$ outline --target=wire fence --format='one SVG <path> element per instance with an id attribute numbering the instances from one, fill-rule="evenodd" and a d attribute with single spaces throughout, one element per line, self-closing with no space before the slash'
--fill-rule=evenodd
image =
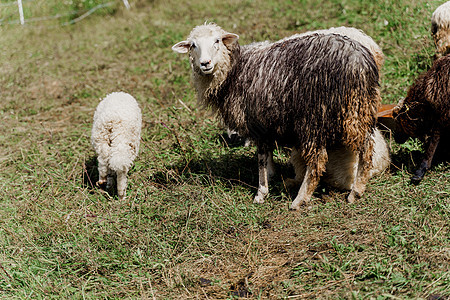
<path id="1" fill-rule="evenodd" d="M 114 0 L 102 3 L 93 0 L 89 1 L 83 0 L 73 1 L 75 0 L 57 1 L 59 0 L 53 2 L 47 0 L 43 1 L 35 0 L 15 0 L 4 3 L 0 3 L 0 25 L 7 25 L 19 24 L 23 25 L 27 23 L 40 22 L 51 20 L 67 19 L 67 21 L 62 22 L 61 25 L 68 25 L 73 24 L 82 20 L 99 10 L 105 8 L 111 8 L 117 4 L 124 5 L 126 9 L 130 9 L 130 5 L 128 0 Z M 43 14 L 45 15 L 36 16 L 36 15 Z"/>

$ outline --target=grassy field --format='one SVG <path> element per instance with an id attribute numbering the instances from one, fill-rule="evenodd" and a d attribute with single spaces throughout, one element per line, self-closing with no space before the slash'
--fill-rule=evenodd
<path id="1" fill-rule="evenodd" d="M 252 203 L 257 184 L 257 167 L 255 147 L 232 147 L 222 142 L 223 129 L 209 112 L 198 108 L 191 83 L 188 59 L 171 51 L 170 47 L 187 36 L 194 26 L 210 20 L 239 35 L 241 44 L 268 39 L 275 40 L 297 32 L 343 25 L 361 28 L 379 43 L 387 58 L 380 77 L 383 103 L 398 103 L 416 76 L 431 65 L 435 49 L 429 34 L 431 13 L 442 1 L 387 1 L 339 0 L 265 1 L 131 0 L 132 9 L 127 11 L 119 4 L 70 26 L 61 26 L 67 19 L 36 22 L 25 25 L 5 25 L 0 27 L 1 128 L 0 133 L 0 298 L 147 299 L 230 299 L 240 297 L 263 299 L 341 298 L 346 299 L 448 299 L 450 294 L 450 166 L 448 162 L 436 163 L 419 186 L 409 185 L 409 178 L 420 160 L 421 143 L 411 140 L 401 146 L 390 140 L 393 162 L 388 172 L 371 180 L 363 199 L 352 205 L 346 203 L 346 193 L 320 187 L 314 195 L 312 207 L 295 213 L 288 209 L 294 193 L 285 187 L 284 180 L 294 175 L 283 149 L 276 153 L 277 172 L 266 203 L 258 206 Z M 100 98 L 111 92 L 120 90 L 133 94 L 142 108 L 144 125 L 140 153 L 129 175 L 128 198 L 121 202 L 96 188 L 96 158 L 89 141 L 93 113 Z M 37 16 L 68 11 L 54 1 L 47 1 Z M 26 2 L 27 18 L 34 17 L 30 2 Z M 92 1 L 65 1 L 77 5 Z"/>

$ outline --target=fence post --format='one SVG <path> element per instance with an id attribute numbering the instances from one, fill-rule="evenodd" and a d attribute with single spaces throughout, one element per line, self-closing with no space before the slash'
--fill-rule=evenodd
<path id="1" fill-rule="evenodd" d="M 24 16 L 23 11 L 22 0 L 17 0 L 18 4 L 19 11 L 20 21 L 21 25 L 24 25 Z"/>
<path id="2" fill-rule="evenodd" d="M 128 0 L 123 0 L 123 2 L 126 8 L 129 9 L 130 9 L 130 6 Z"/>

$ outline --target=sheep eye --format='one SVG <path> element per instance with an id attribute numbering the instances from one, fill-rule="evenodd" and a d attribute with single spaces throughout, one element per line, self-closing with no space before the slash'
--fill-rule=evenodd
<path id="1" fill-rule="evenodd" d="M 217 39 L 215 42 L 217 45 L 220 41 L 220 39 Z"/>
<path id="2" fill-rule="evenodd" d="M 194 43 L 192 43 L 191 46 L 192 49 L 195 49 L 196 48 L 196 44 Z"/>

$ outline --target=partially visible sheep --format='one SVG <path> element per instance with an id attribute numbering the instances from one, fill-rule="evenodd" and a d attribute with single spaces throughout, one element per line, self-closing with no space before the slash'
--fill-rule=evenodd
<path id="1" fill-rule="evenodd" d="M 342 190 L 351 190 L 355 179 L 358 166 L 358 161 L 357 152 L 349 150 L 341 146 L 335 148 L 330 150 L 328 154 L 328 160 L 323 178 L 324 182 L 330 186 Z M 373 166 L 369 173 L 369 179 L 376 175 L 380 174 L 389 167 L 390 161 L 389 148 L 380 130 L 376 129 L 373 136 L 374 140 L 374 146 L 372 160 L 372 164 Z M 299 185 L 303 181 L 306 170 L 305 162 L 298 150 L 294 148 L 291 157 L 290 161 L 294 167 L 296 176 L 294 180 L 290 179 L 287 181 L 289 186 Z"/>
<path id="2" fill-rule="evenodd" d="M 450 140 L 450 54 L 435 60 L 430 70 L 420 76 L 410 88 L 405 99 L 399 102 L 392 112 L 396 122 L 396 130 L 395 137 L 397 142 L 402 143 L 409 137 L 417 138 L 427 142 L 425 156 L 419 168 L 411 179 L 414 184 L 420 183 L 430 166 L 436 150 L 439 143 L 448 143 Z"/>
<path id="3" fill-rule="evenodd" d="M 129 94 L 122 92 L 116 92 L 108 95 L 99 103 L 95 112 L 94 117 L 91 138 L 91 143 L 97 154 L 99 178 L 97 185 L 107 183 L 107 189 L 111 189 L 113 182 L 113 176 L 116 175 L 117 179 L 117 192 L 119 199 L 124 199 L 126 194 L 127 180 L 127 174 L 139 150 L 142 121 L 141 111 L 135 99 Z"/>
<path id="4" fill-rule="evenodd" d="M 291 206 L 292 209 L 299 209 L 301 204 L 308 203 L 328 160 L 327 149 L 340 145 L 358 154 L 358 170 L 348 199 L 351 203 L 364 192 L 372 164 L 373 142 L 372 135 L 375 129 L 377 109 L 380 101 L 377 66 L 369 50 L 354 40 L 335 34 L 315 34 L 302 37 L 290 38 L 273 43 L 264 42 L 256 47 L 239 46 L 237 35 L 226 31 L 214 24 L 206 24 L 194 28 L 187 40 L 176 44 L 171 48 L 178 53 L 189 53 L 194 85 L 197 91 L 200 103 L 210 107 L 221 117 L 225 125 L 239 133 L 243 137 L 252 139 L 258 147 L 259 185 L 255 201 L 261 204 L 268 193 L 268 163 L 276 142 L 280 145 L 290 145 L 297 148 L 306 163 L 306 173 L 298 194 Z"/>
<path id="5" fill-rule="evenodd" d="M 433 12 L 431 20 L 431 34 L 433 38 L 436 47 L 436 51 L 437 57 L 440 57 L 450 53 L 450 0 L 440 6 Z"/>
<path id="6" fill-rule="evenodd" d="M 351 190 L 358 164 L 357 153 L 349 150 L 341 146 L 339 146 L 334 149 L 329 149 L 328 161 L 326 165 L 326 170 L 324 174 L 324 181 L 329 185 L 342 190 Z M 316 34 L 327 34 L 332 33 L 341 35 L 352 39 L 359 42 L 369 50 L 373 55 L 379 71 L 384 63 L 384 55 L 381 49 L 375 41 L 361 30 L 355 28 L 342 26 L 340 27 L 307 32 L 295 35 L 286 39 L 306 36 Z M 385 141 L 381 133 L 376 129 L 373 136 L 374 142 L 374 154 L 372 158 L 373 169 L 370 172 L 370 178 L 384 171 L 389 166 L 390 162 L 389 150 Z M 296 175 L 295 180 L 289 179 L 289 185 L 297 185 L 303 180 L 306 169 L 305 162 L 298 150 L 294 146 L 291 156 L 290 162 L 294 167 Z"/>

